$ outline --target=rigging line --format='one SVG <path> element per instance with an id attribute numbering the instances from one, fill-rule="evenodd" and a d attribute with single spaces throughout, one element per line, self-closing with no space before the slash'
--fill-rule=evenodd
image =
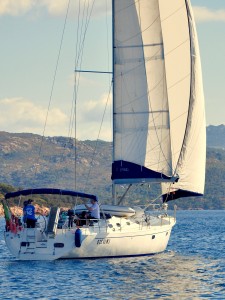
<path id="1" fill-rule="evenodd" d="M 84 45 L 88 27 L 90 22 L 91 14 L 92 16 L 93 9 L 95 2 L 95 0 L 92 3 L 92 5 L 88 16 L 89 4 L 88 5 L 87 9 L 86 20 L 84 28 L 83 39 L 80 40 L 80 43 L 79 50 L 77 53 L 77 57 L 76 57 L 74 69 L 76 69 L 78 65 L 79 66 L 81 67 L 82 65 L 83 55 Z M 77 171 L 76 167 L 77 149 L 76 144 L 77 140 L 76 135 L 77 137 L 76 117 L 77 111 L 77 98 L 79 87 L 80 73 L 78 77 L 76 73 L 75 74 L 73 100 L 74 98 L 74 115 L 73 113 L 74 120 L 73 120 L 75 128 L 75 149 L 74 147 L 75 155 L 75 163 L 74 167 L 75 177 L 75 187 L 76 185 L 76 175 Z M 83 17 L 84 15 L 84 10 L 83 12 Z M 82 31 L 81 29 L 81 35 L 82 33 L 83 29 Z M 79 65 L 79 61 L 80 59 L 80 63 Z"/>
<path id="2" fill-rule="evenodd" d="M 62 45 L 65 31 L 67 21 L 68 17 L 69 8 L 70 6 L 70 1 L 72 0 L 68 0 L 68 1 L 67 7 L 66 14 L 64 22 L 62 34 L 60 42 L 60 45 L 57 58 L 56 66 L 53 78 L 53 80 L 50 95 L 49 102 L 47 110 L 47 112 L 45 120 L 44 127 L 42 135 L 41 142 L 39 150 L 38 157 L 37 161 L 39 161 L 41 152 L 42 150 L 44 138 L 46 128 L 47 124 L 47 121 L 49 113 L 50 107 L 52 100 L 53 92 L 55 84 L 56 76 L 58 68 L 60 56 L 61 54 Z M 37 166 L 35 169 L 35 177 L 37 173 Z"/>
<path id="3" fill-rule="evenodd" d="M 74 105 L 73 100 L 72 102 L 71 111 L 69 120 L 69 124 L 68 133 L 67 135 L 69 139 L 68 143 L 70 143 L 70 140 L 72 135 L 73 121 L 72 122 L 73 117 Z M 77 36 L 76 43 L 76 47 L 74 48 L 77 48 L 78 42 L 78 35 L 80 23 L 80 0 L 79 1 L 78 6 L 78 11 L 77 9 L 78 13 L 77 19 L 78 19 L 77 31 L 76 38 Z M 74 52 L 77 53 L 77 51 Z"/>
<path id="4" fill-rule="evenodd" d="M 75 67 L 78 65 L 79 65 L 80 49 L 81 49 L 82 41 L 81 37 L 82 35 L 84 24 L 84 20 L 86 0 L 85 2 L 83 11 L 82 16 L 82 21 L 81 23 L 80 20 L 80 14 L 81 16 L 80 7 L 80 0 L 79 3 L 78 18 L 77 35 L 76 46 L 76 50 L 75 63 L 74 61 Z M 74 129 L 75 131 L 75 142 L 76 140 L 76 121 L 75 123 L 76 115 L 76 102 L 79 84 L 79 77 L 78 79 L 75 73 L 74 76 L 74 82 L 73 99 L 71 111 L 70 126 L 70 133 L 72 137 L 72 133 L 73 123 L 75 127 Z M 71 112 L 75 111 L 74 112 L 74 113 Z M 80 35 L 79 33 L 80 30 Z"/>
<path id="5" fill-rule="evenodd" d="M 146 210 L 149 206 L 155 202 L 163 196 L 163 194 L 160 194 L 160 195 L 155 198 L 156 199 L 150 200 L 150 204 L 146 204 L 144 207 L 144 210 Z"/>
<path id="6" fill-rule="evenodd" d="M 86 22 L 85 29 L 83 34 L 83 38 L 80 42 L 79 51 L 77 49 L 77 56 L 75 60 L 75 65 L 74 69 L 76 69 L 80 64 L 80 68 L 82 64 L 83 54 L 84 44 L 87 31 L 89 25 L 90 19 L 93 9 L 95 1 L 95 0 L 92 2 L 92 6 L 88 17 L 88 14 L 86 18 Z M 79 75 L 75 74 L 74 91 L 74 100 L 76 103 L 76 100 L 78 92 L 79 87 L 80 73 Z M 80 59 L 80 63 L 79 61 Z M 84 13 L 83 14 L 84 16 Z M 82 32 L 81 33 L 82 35 Z"/>
<path id="7" fill-rule="evenodd" d="M 80 43 L 77 59 L 75 65 L 75 70 L 77 65 L 78 65 L 80 59 L 80 66 L 82 63 L 82 57 L 83 59 L 82 55 L 83 55 L 84 44 L 87 32 L 88 27 L 90 22 L 90 20 L 93 10 L 95 2 L 95 0 L 92 3 L 92 5 L 90 9 L 89 15 L 88 16 L 88 11 L 89 7 L 87 10 L 87 13 L 85 26 L 83 34 L 83 38 L 80 42 Z M 81 31 L 81 35 L 83 30 L 83 28 Z M 84 16 L 84 13 L 83 14 Z"/>
<path id="8" fill-rule="evenodd" d="M 87 19 L 89 6 L 89 1 L 88 4 L 86 4 L 86 3 L 87 0 L 85 0 L 84 6 L 82 14 L 82 18 L 80 31 L 79 40 L 78 38 L 79 43 L 77 43 L 77 51 L 78 49 L 77 54 L 75 65 L 78 65 L 79 63 L 79 58 L 81 53 L 82 55 L 82 34 L 85 35 L 85 23 L 87 23 Z M 86 6 L 86 5 L 87 5 L 87 9 Z"/>
<path id="9" fill-rule="evenodd" d="M 108 4 L 107 6 L 108 1 L 106 0 L 105 4 L 106 8 L 106 14 L 105 18 L 106 26 L 106 42 L 107 46 L 106 47 L 107 51 L 108 65 L 108 72 L 110 68 L 109 65 L 110 56 L 109 51 L 109 28 L 107 15 L 108 9 Z M 110 80 L 109 78 L 109 82 L 110 84 Z"/>
<path id="10" fill-rule="evenodd" d="M 107 106 L 109 101 L 112 88 L 112 81 L 108 92 L 108 94 L 107 99 L 104 110 L 100 126 L 96 141 L 95 146 L 92 157 L 89 170 L 86 180 L 84 188 L 84 190 L 86 190 L 87 184 L 89 180 L 91 170 L 94 158 L 96 153 L 97 147 L 99 141 L 99 137 L 101 132 L 102 127 L 105 115 Z"/>
<path id="11" fill-rule="evenodd" d="M 78 21 L 76 39 L 76 52 L 74 53 L 78 54 L 75 56 L 75 65 L 76 65 L 79 59 L 78 56 L 79 49 L 80 39 L 82 33 L 83 23 L 80 26 L 81 20 L 80 22 L 81 11 L 81 7 L 80 0 L 79 0 L 78 11 Z M 68 135 L 71 136 L 72 136 L 72 132 L 75 115 L 74 117 L 75 104 L 73 100 L 72 102 L 71 112 L 70 119 L 69 131 Z M 75 92 L 76 94 L 75 88 L 74 86 L 73 97 L 73 99 L 76 99 Z M 74 83 L 76 87 L 76 77 L 74 77 Z M 75 140 L 76 138 L 76 127 L 75 129 Z M 79 36 L 79 32 L 80 30 L 81 34 Z M 83 11 L 83 16 L 84 14 L 84 9 Z M 83 17 L 82 20 L 84 19 Z M 81 30 L 80 28 L 81 26 Z M 75 101 L 76 103 L 76 100 Z"/>
<path id="12" fill-rule="evenodd" d="M 85 32 L 88 22 L 86 20 L 86 25 L 82 25 L 85 23 L 84 21 L 80 21 L 80 19 L 84 20 L 85 18 L 88 19 L 87 15 L 88 17 L 89 4 L 87 5 L 87 9 L 85 8 L 86 6 L 86 0 L 84 7 L 82 15 L 83 16 L 81 19 L 81 5 L 79 0 L 78 11 L 78 15 L 77 19 L 78 19 L 77 31 L 76 38 L 77 36 L 76 43 L 76 52 L 74 53 L 78 54 L 75 57 L 75 67 L 80 64 L 79 63 L 80 57 L 82 58 L 82 44 L 83 44 L 81 36 L 82 36 L 82 32 L 84 31 L 84 35 L 85 37 Z M 76 158 L 77 145 L 76 147 L 77 138 L 76 121 L 75 123 L 76 115 L 76 102 L 78 90 L 79 82 L 79 77 L 78 80 L 75 73 L 74 75 L 74 80 L 73 99 L 71 109 L 70 119 L 69 124 L 68 135 L 69 139 L 68 144 L 72 139 L 73 126 L 75 126 L 74 129 L 75 133 L 74 142 L 75 160 Z M 75 178 L 76 176 L 76 163 L 75 165 Z M 85 9 L 86 9 L 87 13 L 85 13 Z M 75 185 L 76 183 L 76 177 L 75 179 Z M 85 38 L 84 36 L 83 40 L 83 42 Z M 79 24 L 82 23 L 81 25 Z"/>
<path id="13" fill-rule="evenodd" d="M 82 2 L 79 0 L 78 11 L 78 21 L 76 37 L 76 49 L 75 54 L 76 52 L 75 59 L 75 63 L 74 61 L 75 67 L 78 63 L 79 59 L 79 54 L 78 56 L 79 50 L 80 38 L 82 34 L 83 28 L 83 22 L 82 25 L 80 25 L 81 21 L 80 22 L 81 16 L 81 6 L 80 2 Z M 75 89 L 76 83 L 76 74 L 74 74 L 74 84 L 73 95 L 72 100 L 73 98 L 72 104 L 70 118 L 68 134 L 68 135 L 72 140 L 72 133 L 74 121 L 76 117 L 76 112 L 75 114 L 76 108 L 76 87 Z M 76 127 L 75 128 L 75 142 L 76 140 Z M 83 10 L 83 16 L 84 14 L 84 8 Z M 82 21 L 84 18 L 85 17 L 82 17 Z M 79 34 L 79 30 L 81 33 L 81 34 Z M 76 126 L 76 124 L 74 125 Z"/>

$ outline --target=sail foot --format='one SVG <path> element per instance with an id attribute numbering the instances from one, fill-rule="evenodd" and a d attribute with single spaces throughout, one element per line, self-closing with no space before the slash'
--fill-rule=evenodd
<path id="1" fill-rule="evenodd" d="M 147 168 L 143 166 L 133 163 L 126 161 L 121 160 L 117 161 L 114 161 L 112 165 L 112 175 L 111 179 L 116 183 L 128 183 L 149 182 L 174 182 L 178 181 L 178 176 L 168 176 L 160 172 L 155 171 Z"/>
<path id="2" fill-rule="evenodd" d="M 203 196 L 203 194 L 195 192 L 179 189 L 178 190 L 170 192 L 171 193 L 165 194 L 163 196 L 163 202 L 166 202 L 174 200 L 185 197 L 196 197 Z"/>

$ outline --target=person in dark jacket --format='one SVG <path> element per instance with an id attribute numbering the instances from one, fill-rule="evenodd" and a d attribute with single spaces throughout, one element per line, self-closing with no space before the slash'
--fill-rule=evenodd
<path id="1" fill-rule="evenodd" d="M 69 209 L 67 213 L 68 217 L 68 227 L 71 228 L 73 227 L 74 218 L 75 214 L 73 209 Z"/>
<path id="2" fill-rule="evenodd" d="M 25 209 L 28 204 L 28 201 L 24 201 L 23 206 L 23 223 L 26 223 L 26 210 Z"/>

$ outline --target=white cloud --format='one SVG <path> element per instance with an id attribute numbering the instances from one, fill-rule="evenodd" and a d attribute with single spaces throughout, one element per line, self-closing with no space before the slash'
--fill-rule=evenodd
<path id="1" fill-rule="evenodd" d="M 194 14 L 196 21 L 197 22 L 207 22 L 211 21 L 218 22 L 225 22 L 225 11 L 224 9 L 216 10 L 210 10 L 209 8 L 205 7 L 194 6 L 193 8 Z"/>
<path id="2" fill-rule="evenodd" d="M 57 16 L 65 16 L 68 4 L 68 0 L 0 0 L 0 15 L 10 15 L 14 16 L 23 15 L 29 12 L 36 15 L 39 11 L 47 11 L 50 15 Z M 81 12 L 83 8 L 88 15 L 89 15 L 92 8 L 92 3 L 94 3 L 94 8 L 95 14 L 99 15 L 103 11 L 105 11 L 106 7 L 105 1 L 101 0 L 96 1 L 90 0 L 82 0 L 80 3 L 80 7 L 82 7 L 80 10 Z M 78 5 L 79 1 L 70 1 L 70 11 L 78 13 Z M 111 6 L 108 4 L 108 10 L 111 10 Z"/>
<path id="3" fill-rule="evenodd" d="M 65 16 L 68 4 L 68 0 L 0 0 L 0 15 L 10 15 L 15 16 L 22 15 L 29 12 L 36 15 L 37 12 L 46 11 L 51 15 L 56 16 Z M 225 22 L 225 9 L 217 10 L 211 10 L 206 7 L 194 6 L 193 8 L 195 16 L 197 22 L 220 21 Z M 99 15 L 106 10 L 106 4 L 105 0 L 98 0 L 94 2 L 94 7 L 93 14 L 98 16 Z M 90 13 L 93 1 L 94 0 L 82 0 L 80 7 L 81 7 Z M 70 1 L 70 7 L 72 12 L 78 12 L 78 5 L 79 1 Z M 111 12 L 111 0 L 108 0 L 107 5 L 108 14 Z"/>
<path id="4" fill-rule="evenodd" d="M 0 3 L 0 15 L 12 15 L 16 16 L 17 15 L 21 15 L 27 12 L 35 5 L 33 0 L 1 0 Z"/>
<path id="5" fill-rule="evenodd" d="M 37 105 L 26 99 L 17 97 L 19 98 L 5 98 L 0 100 L 0 111 L 5 112 L 1 115 L 0 122 L 0 126 L 1 130 L 9 132 L 21 132 L 34 133 L 42 135 L 47 114 L 47 109 Z M 99 137 L 98 134 L 104 110 L 106 105 L 107 98 L 106 94 L 98 100 L 89 100 L 79 106 L 77 125 L 77 137 L 81 140 L 89 139 L 94 140 L 98 138 L 104 140 L 112 141 L 111 126 L 111 111 L 107 110 Z M 69 117 L 58 108 L 51 108 L 48 114 L 46 129 L 44 135 L 47 136 L 68 136 Z M 108 105 L 110 108 L 110 99 Z"/>
<path id="6" fill-rule="evenodd" d="M 107 95 L 103 95 L 99 100 L 95 100 L 91 99 L 83 103 L 78 108 L 79 112 L 78 117 L 78 122 L 77 126 L 78 130 L 78 139 L 90 139 L 94 140 L 98 138 L 104 140 L 111 141 L 112 139 L 112 127 L 111 123 L 112 118 L 111 117 L 112 113 L 111 108 L 111 94 L 109 100 Z M 99 129 L 101 135 L 98 137 Z M 105 114 L 104 119 L 103 118 L 104 110 Z M 102 121 L 102 126 L 100 130 L 101 123 Z M 103 119 L 103 123 L 102 120 Z"/>
<path id="7" fill-rule="evenodd" d="M 45 7 L 49 13 L 49 14 L 54 15 L 58 15 L 65 14 L 67 8 L 68 2 L 68 0 L 40 0 L 40 2 L 41 6 Z"/>
<path id="8" fill-rule="evenodd" d="M 36 105 L 30 101 L 22 98 L 6 98 L 0 100 L 0 110 L 5 113 L 1 114 L 0 122 L 0 126 L 1 130 L 12 132 L 28 132 L 40 134 L 42 135 L 44 128 L 45 121 L 47 113 L 47 109 Z M 52 108 L 49 112 L 45 135 L 65 135 L 67 123 L 67 116 L 61 111 L 57 108 Z"/>
<path id="9" fill-rule="evenodd" d="M 94 15 L 98 15 L 102 13 L 106 8 L 106 4 L 105 0 L 96 0 L 98 1 L 90 0 L 82 0 L 80 1 L 70 1 L 70 11 L 75 12 L 76 12 L 80 11 L 80 15 L 84 15 L 84 17 L 87 13 L 88 17 L 93 8 Z M 40 4 L 48 10 L 49 14 L 54 15 L 65 15 L 69 1 L 67 0 L 40 0 Z M 108 4 L 107 9 L 108 11 L 111 10 L 111 0 L 108 0 Z"/>

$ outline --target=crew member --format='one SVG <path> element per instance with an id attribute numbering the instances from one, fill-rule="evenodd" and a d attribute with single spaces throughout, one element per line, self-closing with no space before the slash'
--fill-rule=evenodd
<path id="1" fill-rule="evenodd" d="M 93 205 L 89 206 L 86 203 L 85 206 L 88 210 L 90 212 L 89 215 L 90 216 L 86 216 L 87 218 L 94 219 L 100 219 L 100 210 L 99 206 L 98 201 L 97 199 L 91 199 L 91 204 Z"/>
<path id="2" fill-rule="evenodd" d="M 24 208 L 24 214 L 27 225 L 27 228 L 35 228 L 35 226 L 37 219 L 35 217 L 35 208 L 32 204 L 33 200 L 31 199 L 30 198 L 27 202 L 27 204 Z"/>

